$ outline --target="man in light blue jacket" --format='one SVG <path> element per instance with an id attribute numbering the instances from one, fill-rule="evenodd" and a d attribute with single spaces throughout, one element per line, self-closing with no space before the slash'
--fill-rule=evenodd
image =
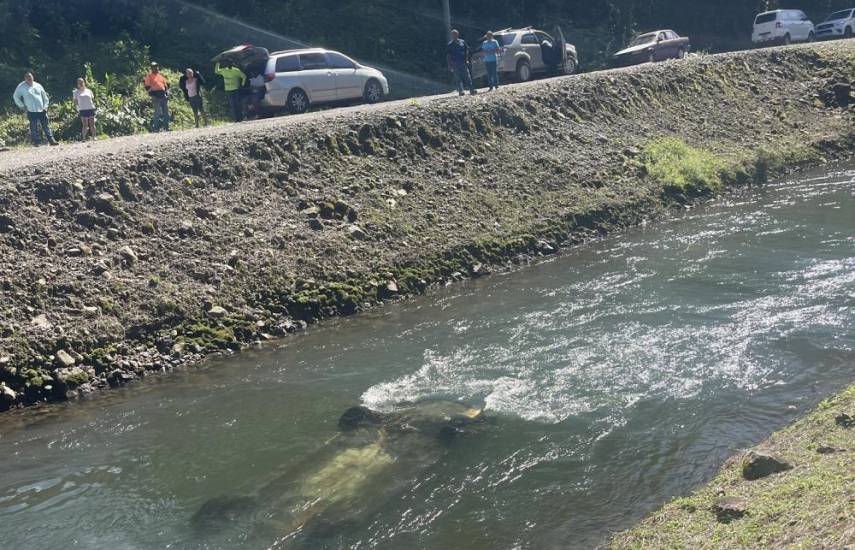
<path id="1" fill-rule="evenodd" d="M 58 145 L 50 128 L 47 113 L 49 98 L 43 87 L 35 81 L 32 73 L 28 72 L 24 76 L 24 81 L 17 86 L 13 95 L 13 99 L 16 105 L 27 113 L 33 145 L 39 146 L 41 141 L 40 125 L 48 142 L 52 145 Z"/>

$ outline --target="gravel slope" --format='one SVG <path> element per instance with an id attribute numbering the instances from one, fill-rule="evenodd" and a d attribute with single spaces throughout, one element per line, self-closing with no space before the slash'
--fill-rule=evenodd
<path id="1" fill-rule="evenodd" d="M 658 214 L 675 201 L 664 183 L 647 179 L 640 160 L 648 142 L 669 135 L 719 155 L 734 169 L 728 181 L 761 180 L 769 168 L 807 164 L 850 154 L 852 118 L 849 89 L 841 83 L 854 72 L 855 42 L 846 42 L 720 55 L 531 83 L 473 97 L 439 96 L 372 106 L 359 106 L 229 126 L 2 153 L 0 159 L 0 409 L 66 398 L 193 362 L 211 352 L 237 349 L 250 342 L 279 337 L 326 316 L 354 313 L 379 302 L 422 291 L 429 285 L 486 273 Z"/>

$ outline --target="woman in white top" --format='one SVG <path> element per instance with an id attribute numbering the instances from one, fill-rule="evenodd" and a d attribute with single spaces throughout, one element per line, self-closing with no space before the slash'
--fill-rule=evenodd
<path id="1" fill-rule="evenodd" d="M 73 96 L 82 124 L 82 140 L 85 141 L 87 137 L 87 133 L 91 133 L 91 138 L 95 139 L 96 134 L 95 121 L 96 110 L 94 100 L 94 94 L 86 85 L 84 78 L 78 78 L 76 88 L 73 92 Z"/>

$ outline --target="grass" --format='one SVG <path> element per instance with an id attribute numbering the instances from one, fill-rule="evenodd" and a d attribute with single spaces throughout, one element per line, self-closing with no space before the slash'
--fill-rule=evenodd
<path id="1" fill-rule="evenodd" d="M 712 153 L 694 148 L 677 139 L 665 138 L 651 142 L 645 147 L 642 158 L 643 168 L 648 178 L 664 186 L 666 191 L 683 193 L 704 194 L 719 191 L 723 185 L 723 172 L 725 168 L 725 162 Z"/>
<path id="2" fill-rule="evenodd" d="M 754 481 L 741 478 L 741 460 L 731 460 L 712 481 L 692 495 L 674 500 L 630 530 L 615 536 L 609 547 L 615 549 L 635 549 L 790 548 L 851 548 L 855 543 L 855 429 L 839 426 L 835 419 L 840 414 L 855 416 L 855 386 L 825 401 L 810 415 L 770 437 L 758 449 L 783 459 L 795 467 L 791 470 Z M 741 497 L 747 501 L 747 515 L 727 523 L 719 522 L 711 508 L 720 497 Z M 821 453 L 816 450 L 822 447 L 831 447 L 838 452 Z"/>

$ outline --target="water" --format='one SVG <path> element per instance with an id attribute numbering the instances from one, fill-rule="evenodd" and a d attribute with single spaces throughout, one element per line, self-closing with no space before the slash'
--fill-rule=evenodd
<path id="1" fill-rule="evenodd" d="M 5 548 L 87 548 L 124 549 L 267 548 L 281 538 L 270 518 L 286 522 L 293 496 L 346 457 L 348 501 L 321 512 L 326 527 L 278 545 L 299 548 L 582 548 L 597 545 L 673 495 L 684 493 L 710 477 L 730 453 L 758 441 L 816 404 L 823 396 L 852 382 L 855 362 L 855 170 L 840 168 L 770 185 L 749 195 L 728 198 L 661 223 L 631 230 L 520 272 L 449 287 L 417 300 L 355 318 L 330 322 L 284 342 L 282 349 L 253 352 L 109 394 L 90 402 L 0 420 L 0 521 Z M 349 439 L 335 439 L 338 416 L 360 401 L 385 412 L 425 398 L 459 399 L 485 407 L 490 419 L 448 445 L 429 439 L 400 435 L 361 466 Z M 191 528 L 191 518 L 211 497 L 244 495 L 260 512 L 211 532 Z"/>

